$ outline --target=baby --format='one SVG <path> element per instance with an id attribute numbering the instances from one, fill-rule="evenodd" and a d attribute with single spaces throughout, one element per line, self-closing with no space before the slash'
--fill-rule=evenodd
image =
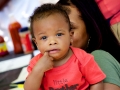
<path id="1" fill-rule="evenodd" d="M 33 40 L 35 43 L 38 49 L 41 53 L 31 59 L 30 64 L 29 64 L 27 69 L 29 73 L 29 74 L 26 79 L 24 86 L 25 90 L 90 90 L 103 90 L 103 85 L 102 80 L 106 77 L 94 60 L 94 57 L 90 54 L 86 53 L 84 50 L 77 48 L 71 47 L 70 44 L 72 42 L 72 38 L 71 27 L 68 15 L 67 14 L 63 9 L 62 6 L 53 4 L 43 4 L 35 10 L 33 14 L 30 18 L 31 26 L 31 31 L 34 35 Z"/>

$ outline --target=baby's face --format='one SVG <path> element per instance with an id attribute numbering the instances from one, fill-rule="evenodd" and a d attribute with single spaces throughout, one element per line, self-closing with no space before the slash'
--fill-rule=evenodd
<path id="1" fill-rule="evenodd" d="M 67 53 L 69 49 L 70 43 L 71 38 L 69 30 L 69 25 L 66 21 L 64 17 L 65 16 L 63 16 L 60 14 L 55 14 L 51 15 L 42 19 L 38 20 L 33 22 L 33 27 L 35 38 L 35 40 L 34 40 L 37 46 L 37 47 L 40 51 L 40 52 L 44 54 L 44 52 L 48 52 L 50 56 L 57 60 L 65 56 Z"/>

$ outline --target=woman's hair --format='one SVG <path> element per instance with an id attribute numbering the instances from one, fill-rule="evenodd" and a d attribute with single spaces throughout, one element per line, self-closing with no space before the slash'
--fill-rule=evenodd
<path id="1" fill-rule="evenodd" d="M 68 23 L 69 29 L 69 31 L 71 26 L 70 25 L 70 21 L 68 15 L 65 10 L 64 11 L 61 5 L 60 5 L 49 3 L 45 4 L 44 4 L 39 7 L 37 7 L 33 13 L 32 17 L 31 15 L 29 20 L 30 22 L 30 28 L 33 39 L 34 37 L 35 39 L 34 35 L 33 26 L 32 26 L 34 22 L 35 21 L 40 20 L 46 18 L 51 15 L 56 14 L 61 14 L 64 18 L 67 23 Z"/>
<path id="2" fill-rule="evenodd" d="M 120 46 L 110 27 L 110 25 L 107 20 L 106 21 L 103 15 L 99 9 L 95 1 L 93 0 L 60 0 L 56 3 L 59 4 L 60 4 L 64 6 L 70 6 L 71 4 L 75 5 L 80 12 L 82 16 L 82 18 L 86 26 L 87 33 L 88 33 L 91 38 L 90 39 L 89 45 L 87 49 L 86 50 L 87 52 L 91 52 L 97 49 L 101 49 L 106 51 L 113 55 L 120 63 L 120 55 L 119 57 L 120 51 Z"/>

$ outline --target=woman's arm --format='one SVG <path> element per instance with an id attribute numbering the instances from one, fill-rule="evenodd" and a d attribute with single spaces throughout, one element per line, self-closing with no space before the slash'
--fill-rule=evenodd
<path id="1" fill-rule="evenodd" d="M 108 83 L 104 83 L 104 90 L 120 90 L 120 87 L 114 84 Z"/>
<path id="2" fill-rule="evenodd" d="M 95 84 L 91 85 L 90 86 L 90 90 L 104 90 L 104 86 L 102 81 Z"/>

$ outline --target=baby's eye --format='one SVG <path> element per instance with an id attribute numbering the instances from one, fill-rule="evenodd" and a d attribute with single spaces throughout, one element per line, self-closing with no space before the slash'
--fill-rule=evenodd
<path id="1" fill-rule="evenodd" d="M 44 36 L 40 38 L 43 40 L 47 39 L 47 36 Z"/>
<path id="2" fill-rule="evenodd" d="M 62 33 L 58 33 L 57 36 L 62 36 L 63 34 Z"/>

